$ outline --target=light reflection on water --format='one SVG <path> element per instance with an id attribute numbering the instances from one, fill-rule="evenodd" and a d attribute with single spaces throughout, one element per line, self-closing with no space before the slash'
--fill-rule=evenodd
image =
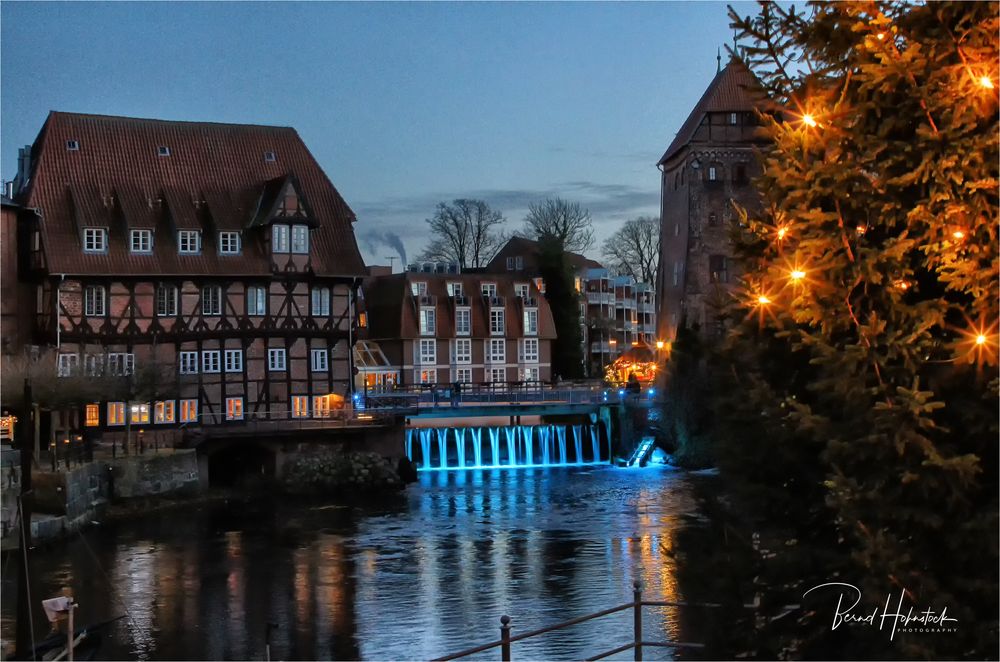
<path id="1" fill-rule="evenodd" d="M 62 583 L 71 583 L 81 604 L 79 621 L 92 622 L 127 612 L 129 617 L 114 626 L 100 656 L 109 659 L 263 659 L 268 622 L 278 624 L 271 634 L 272 659 L 427 659 L 498 638 L 499 615 L 511 614 L 514 634 L 630 601 L 633 577 L 641 577 L 650 600 L 681 600 L 673 558 L 674 533 L 695 511 L 687 477 L 665 469 L 628 470 L 605 467 L 424 473 L 398 500 L 350 509 L 263 501 L 173 511 L 132 522 L 89 529 L 86 539 L 36 555 L 31 575 L 37 595 L 55 595 Z M 515 658 L 578 659 L 626 642 L 631 638 L 631 612 L 625 612 L 513 645 Z M 672 608 L 646 608 L 644 626 L 647 639 L 685 640 Z M 2 633 L 5 642 L 13 637 L 15 572 L 3 575 Z M 646 659 L 662 659 L 669 651 L 646 649 Z M 499 651 L 488 651 L 476 659 L 498 659 Z M 118 595 L 111 593 L 101 570 L 112 579 Z M 44 617 L 36 610 L 36 629 L 45 629 Z"/>

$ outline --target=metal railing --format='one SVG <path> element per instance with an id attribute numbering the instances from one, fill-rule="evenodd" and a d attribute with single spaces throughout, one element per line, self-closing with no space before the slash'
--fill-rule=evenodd
<path id="1" fill-rule="evenodd" d="M 486 405 L 563 404 L 614 404 L 636 399 L 639 395 L 619 387 L 611 387 L 599 382 L 566 383 L 555 385 L 542 382 L 489 382 L 476 384 L 463 383 L 457 391 L 450 385 L 417 385 L 399 386 L 392 390 L 369 391 L 361 395 L 364 411 L 374 411 L 392 409 L 408 409 Z M 643 393 L 648 392 L 648 388 L 644 388 Z"/>
<path id="2" fill-rule="evenodd" d="M 722 604 L 706 603 L 692 603 L 642 600 L 642 583 L 636 580 L 633 585 L 633 601 L 553 625 L 512 636 L 511 616 L 503 615 L 500 619 L 500 639 L 438 658 L 433 662 L 440 662 L 457 659 L 496 648 L 500 649 L 502 661 L 509 662 L 512 658 L 511 648 L 514 643 L 566 628 L 599 618 L 631 609 L 633 613 L 632 638 L 629 642 L 586 658 L 588 660 L 599 660 L 632 649 L 634 653 L 634 660 L 643 660 L 643 647 L 693 648 L 697 649 L 704 648 L 704 644 L 666 641 L 649 641 L 643 639 L 642 616 L 642 607 L 692 607 L 719 608 Z"/>

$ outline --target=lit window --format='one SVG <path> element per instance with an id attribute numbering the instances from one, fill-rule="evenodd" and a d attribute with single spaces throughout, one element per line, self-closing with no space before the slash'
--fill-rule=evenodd
<path id="1" fill-rule="evenodd" d="M 239 232 L 231 231 L 224 231 L 219 233 L 219 253 L 225 255 L 235 255 L 240 253 L 241 248 Z"/>
<path id="2" fill-rule="evenodd" d="M 200 231 L 188 230 L 182 230 L 178 232 L 178 249 L 180 254 L 198 254 L 201 249 L 201 235 Z"/>
<path id="3" fill-rule="evenodd" d="M 330 316 L 330 289 L 326 287 L 313 287 L 311 294 L 311 310 L 313 316 Z"/>
<path id="4" fill-rule="evenodd" d="M 458 368 L 456 371 L 456 381 L 463 383 L 471 383 L 472 379 L 472 368 Z"/>
<path id="5" fill-rule="evenodd" d="M 436 369 L 420 370 L 418 374 L 419 383 L 424 384 L 432 384 L 436 383 L 437 372 Z"/>
<path id="6" fill-rule="evenodd" d="M 524 335 L 536 335 L 538 332 L 538 310 L 534 308 L 524 309 Z"/>
<path id="7" fill-rule="evenodd" d="M 429 364 L 432 365 L 436 364 L 436 341 L 432 339 L 423 339 L 418 341 L 419 345 L 419 363 L 425 365 Z"/>
<path id="8" fill-rule="evenodd" d="M 358 328 L 367 328 L 367 312 L 362 312 L 358 314 Z"/>
<path id="9" fill-rule="evenodd" d="M 57 376 L 62 377 L 71 376 L 77 372 L 79 361 L 79 354 L 66 354 L 59 354 L 57 360 Z"/>
<path id="10" fill-rule="evenodd" d="M 207 285 L 202 288 L 202 316 L 219 316 L 222 312 L 222 290 L 221 286 L 215 285 Z"/>
<path id="11" fill-rule="evenodd" d="M 506 363 L 506 358 L 505 351 L 506 345 L 506 341 L 503 339 L 491 339 L 487 341 L 488 345 L 488 361 L 492 363 Z"/>
<path id="12" fill-rule="evenodd" d="M 309 400 L 308 396 L 292 396 L 291 401 L 292 418 L 304 418 L 309 416 L 308 402 Z"/>
<path id="13" fill-rule="evenodd" d="M 436 312 L 434 308 L 422 307 L 420 309 L 420 335 L 434 335 L 436 332 Z"/>
<path id="14" fill-rule="evenodd" d="M 175 422 L 175 402 L 172 400 L 168 401 L 159 401 L 154 403 L 154 423 L 160 424 L 173 423 Z"/>
<path id="15" fill-rule="evenodd" d="M 311 366 L 313 371 L 323 372 L 328 371 L 328 351 L 325 349 L 311 349 Z"/>
<path id="16" fill-rule="evenodd" d="M 220 350 L 204 350 L 202 353 L 202 372 L 207 373 L 216 373 L 220 372 L 221 364 Z"/>
<path id="17" fill-rule="evenodd" d="M 125 402 L 109 402 L 107 405 L 107 425 L 112 426 L 125 425 Z"/>
<path id="18" fill-rule="evenodd" d="M 85 287 L 84 294 L 84 314 L 89 317 L 102 317 L 106 315 L 106 291 L 103 286 L 95 285 L 90 285 Z"/>
<path id="19" fill-rule="evenodd" d="M 198 399 L 186 399 L 180 401 L 180 422 L 197 422 L 198 418 Z"/>
<path id="20" fill-rule="evenodd" d="M 84 251 L 91 253 L 102 253 L 107 251 L 107 228 L 84 228 Z"/>
<path id="21" fill-rule="evenodd" d="M 127 376 L 133 374 L 134 370 L 134 353 L 109 353 L 107 357 L 107 369 L 109 374 L 117 376 Z"/>
<path id="22" fill-rule="evenodd" d="M 228 397 L 226 400 L 226 420 L 243 420 L 244 416 L 243 409 L 243 397 Z"/>
<path id="23" fill-rule="evenodd" d="M 309 228 L 305 225 L 294 225 L 292 228 L 291 245 L 292 253 L 301 254 L 309 254 Z"/>
<path id="24" fill-rule="evenodd" d="M 481 286 L 481 291 L 484 296 L 488 297 L 492 297 L 496 296 L 497 287 L 495 283 L 483 283 Z"/>
<path id="25" fill-rule="evenodd" d="M 130 244 L 131 252 L 136 253 L 150 253 L 152 250 L 152 231 L 147 229 L 132 229 L 130 232 Z"/>
<path id="26" fill-rule="evenodd" d="M 87 404 L 85 408 L 85 425 L 89 427 L 100 426 L 100 421 L 99 406 L 96 402 L 91 404 Z"/>
<path id="27" fill-rule="evenodd" d="M 262 286 L 249 286 L 247 289 L 247 314 L 250 316 L 266 316 L 267 290 Z"/>
<path id="28" fill-rule="evenodd" d="M 470 335 L 471 331 L 471 310 L 468 308 L 461 308 L 456 310 L 456 335 Z"/>
<path id="29" fill-rule="evenodd" d="M 148 424 L 150 421 L 150 408 L 148 403 L 137 403 L 130 406 L 130 422 L 133 424 Z"/>
<path id="30" fill-rule="evenodd" d="M 540 293 L 544 294 L 546 290 L 545 287 L 544 279 L 540 278 L 534 278 L 534 282 L 536 287 Z"/>
<path id="31" fill-rule="evenodd" d="M 227 349 L 225 352 L 225 372 L 243 372 L 243 349 Z"/>
<path id="32" fill-rule="evenodd" d="M 491 335 L 502 335 L 505 333 L 504 314 L 504 309 L 500 308 L 491 308 L 490 313 L 490 331 Z"/>
<path id="33" fill-rule="evenodd" d="M 539 359 L 539 342 L 537 338 L 524 338 L 522 342 L 522 351 L 521 358 L 522 362 L 536 363 Z"/>
<path id="34" fill-rule="evenodd" d="M 290 226 L 281 224 L 274 224 L 272 227 L 272 253 L 289 253 L 289 240 Z"/>
<path id="35" fill-rule="evenodd" d="M 324 396 L 314 396 L 312 399 L 312 410 L 314 418 L 329 418 L 331 409 L 330 406 L 330 400 L 329 396 L 322 395 Z"/>
<path id="36" fill-rule="evenodd" d="M 178 304 L 178 290 L 176 286 L 172 285 L 161 285 L 157 288 L 156 301 L 157 315 L 162 317 L 173 316 L 177 316 Z"/>
<path id="37" fill-rule="evenodd" d="M 453 362 L 460 364 L 467 364 L 471 363 L 471 356 L 472 352 L 471 347 L 471 339 L 465 338 L 453 340 Z"/>
<path id="38" fill-rule="evenodd" d="M 540 381 L 540 375 L 538 367 L 527 367 L 520 370 L 521 380 L 527 382 L 536 382 Z"/>
<path id="39" fill-rule="evenodd" d="M 198 351 L 181 351 L 179 354 L 179 370 L 180 374 L 196 374 L 198 371 Z"/>
<path id="40" fill-rule="evenodd" d="M 286 370 L 286 350 L 283 348 L 272 348 L 268 350 L 268 367 L 269 371 L 278 372 Z"/>

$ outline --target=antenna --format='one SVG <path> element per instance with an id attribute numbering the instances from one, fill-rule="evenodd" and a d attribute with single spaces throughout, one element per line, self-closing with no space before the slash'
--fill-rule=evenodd
<path id="1" fill-rule="evenodd" d="M 390 274 L 394 272 L 393 271 L 394 260 L 398 258 L 395 256 L 386 256 L 386 259 L 388 259 L 390 263 Z"/>
<path id="2" fill-rule="evenodd" d="M 717 48 L 717 73 L 721 72 L 721 48 Z"/>

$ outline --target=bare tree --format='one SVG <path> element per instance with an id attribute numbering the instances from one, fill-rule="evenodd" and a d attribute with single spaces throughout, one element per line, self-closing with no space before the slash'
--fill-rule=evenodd
<path id="1" fill-rule="evenodd" d="M 492 209 L 485 201 L 470 199 L 456 199 L 451 204 L 439 203 L 433 217 L 427 220 L 432 237 L 431 242 L 421 255 L 422 260 L 457 262 L 464 268 L 484 267 L 495 255 L 508 238 L 502 230 L 506 220 L 502 213 Z"/>
<path id="2" fill-rule="evenodd" d="M 660 246 L 660 224 L 658 219 L 647 216 L 627 220 L 624 225 L 603 243 L 602 252 L 607 264 L 621 274 L 632 276 L 638 282 L 655 283 Z"/>
<path id="3" fill-rule="evenodd" d="M 594 243 L 594 237 L 590 212 L 578 204 L 557 198 L 531 204 L 525 220 L 525 234 L 531 238 L 538 240 L 549 238 L 556 240 L 565 251 L 582 252 L 592 247 Z"/>

